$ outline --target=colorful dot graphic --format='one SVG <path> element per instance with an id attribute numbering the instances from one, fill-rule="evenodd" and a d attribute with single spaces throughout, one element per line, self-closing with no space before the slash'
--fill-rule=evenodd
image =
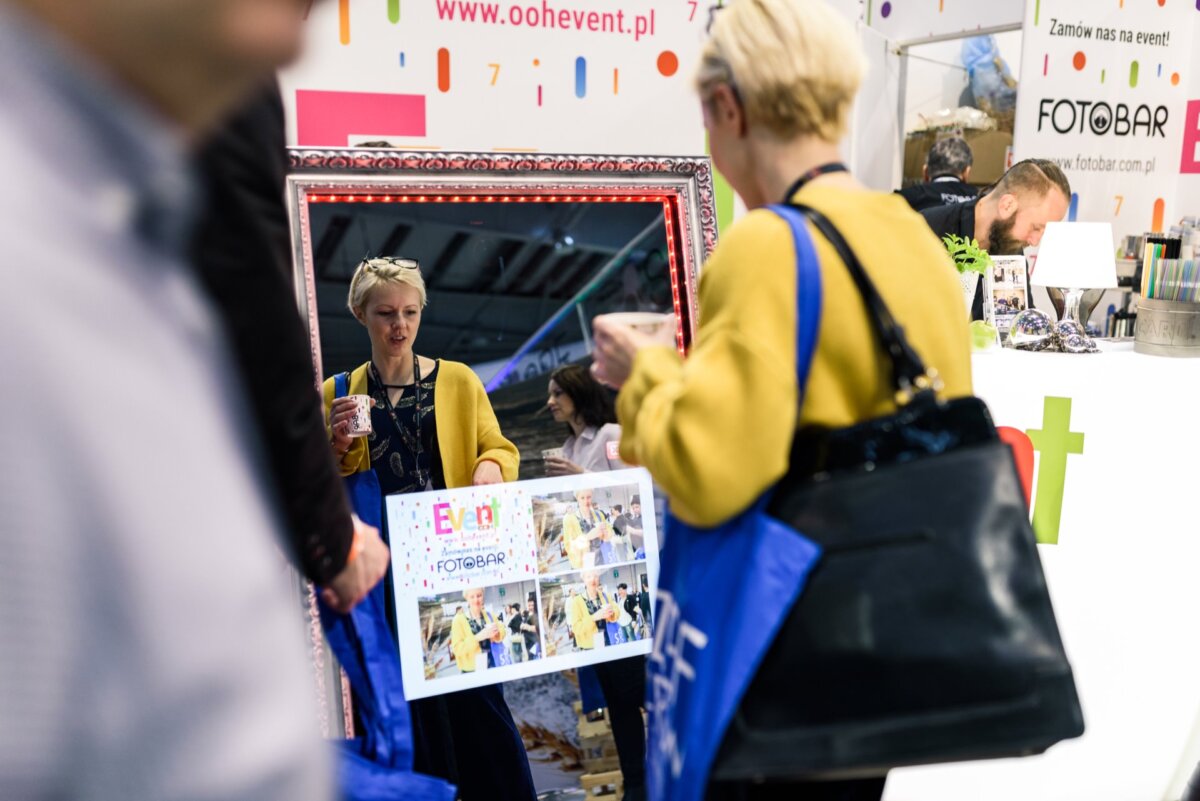
<path id="1" fill-rule="evenodd" d="M 1079 196 L 1077 192 L 1071 193 L 1068 215 L 1068 221 L 1072 222 L 1076 221 L 1077 217 L 1079 201 Z"/>
<path id="2" fill-rule="evenodd" d="M 585 98 L 587 91 L 587 63 L 585 58 L 581 56 L 576 58 L 575 63 L 575 94 L 577 98 Z"/>
<path id="3" fill-rule="evenodd" d="M 437 81 L 439 91 L 445 93 L 449 91 L 451 86 L 450 69 L 450 54 L 448 48 L 439 48 L 437 52 Z"/>
<path id="4" fill-rule="evenodd" d="M 1175 86 L 1179 85 L 1181 78 L 1180 74 L 1177 72 L 1172 74 L 1170 80 L 1172 85 Z M 1198 10 L 1200 10 L 1200 0 L 1198 0 Z"/>
<path id="5" fill-rule="evenodd" d="M 890 2 L 884 2 L 881 7 L 880 12 L 882 17 L 886 19 L 890 16 L 892 10 L 892 6 Z"/>
<path id="6" fill-rule="evenodd" d="M 395 24 L 399 22 L 401 13 L 400 4 L 400 0 L 388 0 L 388 9 L 387 7 L 389 21 Z"/>
<path id="7" fill-rule="evenodd" d="M 1078 71 L 1082 71 L 1086 66 L 1087 61 L 1086 54 L 1082 51 L 1077 51 L 1074 55 L 1072 63 L 1074 67 Z"/>
<path id="8" fill-rule="evenodd" d="M 1163 198 L 1159 198 L 1154 201 L 1151 230 L 1156 233 L 1161 233 L 1163 229 L 1163 222 L 1165 210 L 1165 202 Z"/>
<path id="9" fill-rule="evenodd" d="M 1138 82 L 1139 68 L 1139 62 L 1133 61 L 1130 66 L 1129 82 L 1130 88 L 1135 88 Z"/>
<path id="10" fill-rule="evenodd" d="M 657 67 L 660 73 L 666 77 L 671 77 L 677 72 L 679 65 L 678 58 L 674 52 L 667 50 L 661 52 L 657 59 Z"/>

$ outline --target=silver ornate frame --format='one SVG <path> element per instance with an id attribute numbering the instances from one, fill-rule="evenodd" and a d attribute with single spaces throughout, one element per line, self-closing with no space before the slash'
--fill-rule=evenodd
<path id="1" fill-rule="evenodd" d="M 309 195 L 369 194 L 374 195 L 479 195 L 490 196 L 553 195 L 589 198 L 655 196 L 667 198 L 672 214 L 668 227 L 682 261 L 676 268 L 683 345 L 690 343 L 697 329 L 698 283 L 701 266 L 716 245 L 717 229 L 712 167 L 708 157 L 677 157 L 398 151 L 390 149 L 293 149 L 289 150 L 287 198 L 293 241 L 297 303 L 309 330 L 311 353 L 316 376 L 323 375 L 320 348 L 309 212 Z M 304 589 L 322 729 L 326 736 L 343 736 L 353 728 L 344 678 L 337 693 L 337 670 L 325 645 L 312 588 Z"/>

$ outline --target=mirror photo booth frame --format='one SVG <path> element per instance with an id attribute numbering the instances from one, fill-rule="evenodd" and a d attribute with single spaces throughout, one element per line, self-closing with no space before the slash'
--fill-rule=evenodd
<path id="1" fill-rule="evenodd" d="M 309 336 L 314 372 L 319 384 L 323 372 L 310 209 L 317 203 L 409 204 L 457 202 L 518 203 L 641 203 L 662 203 L 672 301 L 677 323 L 676 346 L 685 354 L 697 330 L 699 276 L 702 265 L 717 244 L 717 226 L 712 165 L 709 157 L 623 156 L 490 152 L 407 151 L 381 148 L 313 149 L 290 148 L 286 195 L 293 246 L 296 299 Z M 321 728 L 326 737 L 341 737 L 353 732 L 349 687 L 325 644 L 312 586 L 302 583 L 301 595 L 306 614 Z"/>

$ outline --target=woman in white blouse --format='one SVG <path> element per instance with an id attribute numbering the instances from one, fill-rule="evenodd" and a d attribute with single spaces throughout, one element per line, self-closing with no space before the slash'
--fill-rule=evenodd
<path id="1" fill-rule="evenodd" d="M 559 476 L 624 468 L 617 451 L 621 433 L 610 392 L 597 382 L 586 368 L 575 364 L 556 369 L 550 376 L 547 406 L 555 421 L 567 424 L 571 433 L 563 445 L 561 457 L 548 456 L 545 461 L 548 475 Z M 624 800 L 641 801 L 645 798 L 645 735 L 641 709 L 645 695 L 645 657 L 636 656 L 578 669 L 582 672 L 594 670 L 606 702 L 624 781 Z M 582 490 L 576 495 L 581 507 L 581 517 L 588 518 L 593 514 L 592 490 Z M 610 544 L 625 554 L 625 545 L 614 538 Z M 577 648 L 592 647 L 576 638 Z"/>
<path id="2" fill-rule="evenodd" d="M 578 365 L 568 365 L 554 370 L 549 381 L 547 406 L 556 422 L 566 423 L 570 434 L 563 445 L 561 457 L 548 456 L 545 461 L 548 477 L 620 469 L 626 466 L 619 458 L 618 452 L 621 430 L 616 421 L 614 405 L 610 393 L 595 380 L 587 369 Z"/>

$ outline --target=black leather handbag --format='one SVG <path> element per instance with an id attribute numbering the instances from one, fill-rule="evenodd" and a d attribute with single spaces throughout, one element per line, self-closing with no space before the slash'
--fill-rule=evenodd
<path id="1" fill-rule="evenodd" d="M 844 429 L 797 431 L 787 475 L 778 486 L 768 511 L 821 545 L 825 552 L 753 679 L 728 729 L 711 776 L 712 780 L 822 781 L 878 775 L 898 766 L 1034 754 L 1083 732 L 1083 721 L 1071 670 L 1060 639 L 1013 457 L 998 437 L 986 405 L 976 397 L 939 402 L 936 375 L 925 368 L 845 240 L 820 212 L 799 206 L 837 251 L 854 279 L 892 368 L 899 412 Z"/>

